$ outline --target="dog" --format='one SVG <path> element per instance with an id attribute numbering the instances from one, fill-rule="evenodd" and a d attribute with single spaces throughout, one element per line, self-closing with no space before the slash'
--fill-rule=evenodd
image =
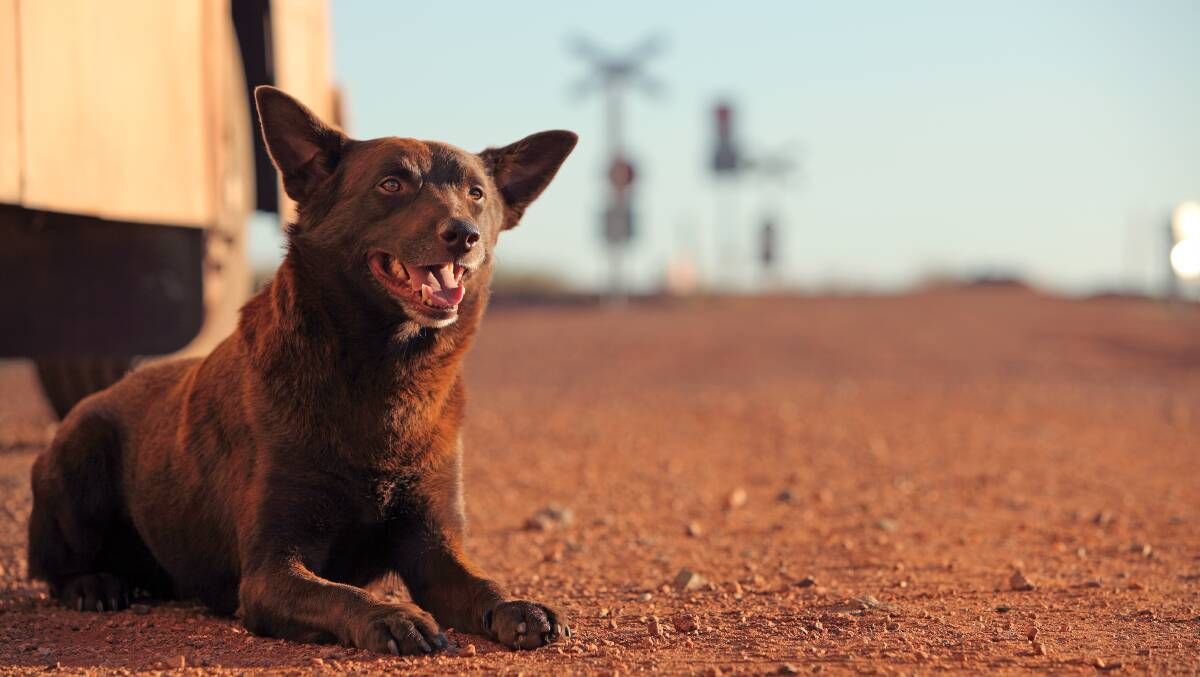
<path id="1" fill-rule="evenodd" d="M 205 358 L 146 366 L 75 406 L 33 468 L 28 568 L 64 606 L 89 612 L 125 609 L 135 591 L 159 598 L 197 598 L 218 615 L 237 615 L 254 634 L 305 642 L 332 642 L 382 653 L 420 655 L 448 648 L 442 627 L 480 635 L 517 649 L 533 649 L 571 635 L 565 615 L 545 604 L 512 598 L 465 556 L 461 426 L 466 398 L 460 368 L 488 302 L 494 250 L 501 232 L 517 225 L 526 209 L 545 189 L 578 141 L 571 131 L 548 131 L 475 154 L 444 143 L 392 137 L 354 141 L 277 88 L 259 86 L 254 93 L 262 132 L 287 194 L 298 204 L 298 217 L 288 228 L 287 253 L 274 278 L 242 307 L 237 330 Z M 388 603 L 367 590 L 388 576 L 402 579 L 413 602 Z"/>

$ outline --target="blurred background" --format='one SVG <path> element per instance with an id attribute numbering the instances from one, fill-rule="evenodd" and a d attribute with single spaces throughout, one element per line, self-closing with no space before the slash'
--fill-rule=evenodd
<path id="1" fill-rule="evenodd" d="M 256 84 L 279 85 L 358 138 L 394 135 L 447 140 L 475 151 L 551 127 L 575 129 L 583 140 L 553 185 L 501 247 L 496 283 L 497 299 L 594 301 L 791 293 L 896 293 L 933 284 L 1020 283 L 1064 295 L 1113 294 L 1195 300 L 1200 276 L 1200 61 L 1200 5 L 1192 1 L 955 3 L 951 1 L 723 4 L 614 2 L 589 7 L 532 1 L 516 11 L 504 5 L 277 0 L 128 0 L 121 2 L 0 0 L 0 184 L 1 356 L 32 359 L 59 413 L 145 356 L 204 353 L 232 330 L 240 304 L 269 278 L 283 255 L 281 224 L 292 215 L 256 131 L 249 95 Z"/>

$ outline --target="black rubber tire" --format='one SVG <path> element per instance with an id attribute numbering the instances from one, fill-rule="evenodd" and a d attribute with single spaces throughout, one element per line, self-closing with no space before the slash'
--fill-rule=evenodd
<path id="1" fill-rule="evenodd" d="M 61 420 L 77 403 L 89 395 L 104 389 L 121 379 L 129 370 L 132 365 L 132 358 L 67 358 L 63 359 L 36 359 L 36 366 L 39 378 L 47 398 Z"/>

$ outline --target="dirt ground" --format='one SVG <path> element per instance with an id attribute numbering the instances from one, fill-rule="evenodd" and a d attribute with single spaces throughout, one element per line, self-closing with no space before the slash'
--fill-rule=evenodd
<path id="1" fill-rule="evenodd" d="M 497 308 L 490 315 L 467 367 L 471 389 L 466 468 L 471 549 L 483 565 L 522 596 L 549 601 L 569 613 L 576 633 L 570 642 L 534 652 L 512 653 L 476 637 L 450 632 L 456 651 L 428 659 L 383 657 L 338 647 L 302 645 L 250 636 L 236 623 L 183 602 L 106 615 L 58 610 L 24 576 L 24 523 L 29 510 L 28 471 L 49 424 L 20 366 L 0 370 L 0 673 L 171 670 L 224 672 L 588 673 L 989 672 L 1200 672 L 1200 308 L 1170 308 L 1137 299 L 1063 300 L 1016 288 L 984 288 L 872 298 L 789 298 L 638 304 L 628 308 Z M 550 505 L 570 510 L 570 518 L 526 526 L 530 516 Z"/>

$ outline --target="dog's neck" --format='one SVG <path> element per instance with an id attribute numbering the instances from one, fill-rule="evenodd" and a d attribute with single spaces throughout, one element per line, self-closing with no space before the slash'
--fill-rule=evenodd
<path id="1" fill-rule="evenodd" d="M 419 444 L 433 434 L 457 385 L 463 358 L 486 305 L 487 287 L 479 288 L 460 305 L 459 320 L 444 329 L 419 328 L 385 305 L 390 299 L 371 299 L 348 283 L 336 281 L 334 275 L 312 272 L 317 261 L 309 262 L 303 252 L 291 250 L 269 284 L 244 307 L 238 333 L 262 379 L 280 400 L 316 406 L 329 398 L 353 400 L 356 420 L 318 424 L 331 429 L 312 432 L 331 435 L 333 427 L 352 427 L 351 437 L 374 436 L 377 421 L 387 420 L 383 434 L 407 440 L 382 442 L 380 448 Z M 299 410 L 296 417 L 309 418 Z M 370 446 L 371 440 L 359 440 Z"/>

